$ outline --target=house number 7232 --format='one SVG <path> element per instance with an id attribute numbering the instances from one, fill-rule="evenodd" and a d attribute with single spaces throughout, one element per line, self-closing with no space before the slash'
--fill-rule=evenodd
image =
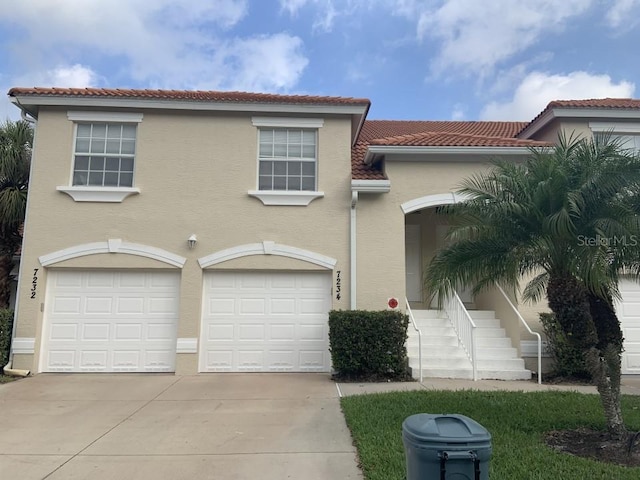
<path id="1" fill-rule="evenodd" d="M 30 297 L 31 299 L 35 299 L 36 298 L 37 284 L 38 279 L 37 274 L 39 270 L 38 268 L 35 268 L 33 274 L 31 293 Z"/>

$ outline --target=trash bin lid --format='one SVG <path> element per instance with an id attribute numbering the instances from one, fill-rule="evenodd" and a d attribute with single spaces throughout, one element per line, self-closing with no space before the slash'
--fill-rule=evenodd
<path id="1" fill-rule="evenodd" d="M 484 427 L 472 419 L 463 415 L 457 414 L 415 414 L 405 419 L 403 423 L 403 434 L 417 443 L 433 443 L 462 444 L 467 445 L 477 443 L 485 443 L 491 441 L 491 435 Z"/>

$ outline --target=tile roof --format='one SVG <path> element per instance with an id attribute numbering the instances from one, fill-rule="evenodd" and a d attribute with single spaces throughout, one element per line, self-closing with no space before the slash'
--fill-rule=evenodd
<path id="1" fill-rule="evenodd" d="M 370 145 L 405 146 L 443 146 L 466 147 L 476 146 L 491 147 L 521 147 L 536 146 L 540 147 L 549 146 L 548 142 L 521 139 L 458 133 L 446 132 L 425 132 L 416 134 L 403 135 L 378 139 L 374 139 L 369 142 Z"/>
<path id="2" fill-rule="evenodd" d="M 176 100 L 210 102 L 244 103 L 305 104 L 334 105 L 351 105 L 370 106 L 370 100 L 362 98 L 301 95 L 286 95 L 262 93 L 255 93 L 232 91 L 225 92 L 221 91 L 196 91 L 174 90 L 150 90 L 94 88 L 43 88 L 39 87 L 27 88 L 16 87 L 8 91 L 9 96 L 25 95 L 49 97 L 55 96 L 64 97 L 99 97 L 167 100 Z"/>
<path id="3" fill-rule="evenodd" d="M 404 121 L 382 120 L 367 120 L 364 124 L 356 145 L 352 149 L 352 179 L 382 180 L 386 178 L 381 165 L 365 165 L 364 160 L 369 145 L 408 146 L 441 146 L 464 147 L 515 147 L 548 146 L 548 143 L 516 138 L 517 133 L 524 128 L 527 122 L 467 121 Z"/>
<path id="4" fill-rule="evenodd" d="M 518 133 L 521 134 L 550 111 L 556 108 L 564 108 L 569 109 L 574 108 L 601 109 L 605 110 L 610 109 L 625 110 L 636 109 L 640 109 L 640 99 L 624 98 L 601 98 L 599 99 L 567 100 L 556 100 L 549 103 L 542 112 L 537 115 L 534 119 L 526 123 Z"/>

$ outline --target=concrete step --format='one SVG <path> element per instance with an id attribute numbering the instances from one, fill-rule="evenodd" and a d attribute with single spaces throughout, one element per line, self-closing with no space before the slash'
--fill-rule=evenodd
<path id="1" fill-rule="evenodd" d="M 450 326 L 451 324 L 448 318 L 425 318 L 421 319 L 416 319 L 415 322 L 417 327 L 422 330 L 429 328 L 436 327 Z M 413 329 L 411 323 L 408 328 Z"/>
<path id="2" fill-rule="evenodd" d="M 501 324 L 499 319 L 491 318 L 492 319 L 486 318 L 480 318 L 478 319 L 472 319 L 478 328 L 500 328 Z"/>
<path id="3" fill-rule="evenodd" d="M 478 370 L 490 370 L 494 371 L 505 370 L 524 370 L 524 362 L 521 358 L 503 359 L 486 359 L 478 358 L 477 364 Z"/>
<path id="4" fill-rule="evenodd" d="M 455 334 L 451 334 L 451 335 L 435 337 L 429 336 L 422 336 L 422 344 L 423 348 L 427 348 L 430 346 L 457 346 L 459 343 L 457 336 Z M 419 340 L 417 334 L 415 335 L 409 335 L 407 339 L 406 344 L 407 348 L 413 347 L 417 348 L 419 344 Z"/>
<path id="5" fill-rule="evenodd" d="M 495 319 L 495 311 L 489 310 L 467 310 L 472 319 Z"/>
<path id="6" fill-rule="evenodd" d="M 476 338 L 476 348 L 483 348 L 487 347 L 496 348 L 507 348 L 512 347 L 511 340 L 506 337 L 480 337 Z"/>
<path id="7" fill-rule="evenodd" d="M 506 359 L 517 358 L 517 349 L 512 347 L 479 347 L 477 344 L 476 347 L 477 355 L 479 359 Z"/>
<path id="8" fill-rule="evenodd" d="M 490 327 L 488 328 L 477 328 L 475 334 L 477 338 L 506 338 L 506 333 L 503 328 L 496 328 Z"/>
<path id="9" fill-rule="evenodd" d="M 426 310 L 412 310 L 412 315 L 416 321 L 424 319 L 429 319 L 446 318 L 446 314 L 440 310 L 428 309 Z"/>
<path id="10" fill-rule="evenodd" d="M 423 358 L 422 369 L 439 368 L 457 369 L 462 368 L 471 368 L 471 364 L 468 358 L 466 357 L 450 358 Z M 413 358 L 409 360 L 409 367 L 417 369 L 420 366 L 418 358 Z"/>
<path id="11" fill-rule="evenodd" d="M 431 345 L 423 346 L 423 358 L 437 358 L 450 357 L 454 358 L 458 357 L 462 357 L 466 358 L 467 356 L 463 349 L 456 344 L 454 345 Z M 419 354 L 418 344 L 407 346 L 407 352 L 408 356 L 418 358 Z"/>

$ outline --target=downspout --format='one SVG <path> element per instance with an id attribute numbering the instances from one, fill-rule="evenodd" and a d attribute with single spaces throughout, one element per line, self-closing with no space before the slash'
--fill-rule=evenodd
<path id="1" fill-rule="evenodd" d="M 350 309 L 355 311 L 357 304 L 356 297 L 357 281 L 356 283 L 357 273 L 356 230 L 356 207 L 358 200 L 358 192 L 353 190 L 352 194 L 350 216 Z"/>
<path id="2" fill-rule="evenodd" d="M 24 263 L 21 258 L 19 265 L 19 269 L 14 311 L 14 315 L 12 327 L 12 331 L 8 364 L 3 367 L 3 374 L 10 376 L 25 377 L 30 374 L 30 370 L 14 369 L 12 367 L 14 356 L 14 341 L 16 337 L 17 323 L 17 315 L 19 304 L 23 269 Z M 28 117 L 24 109 L 21 108 L 21 116 L 22 120 L 34 125 L 34 139 L 33 143 L 30 169 L 29 176 L 29 184 L 30 186 L 33 172 L 33 164 L 35 148 L 35 128 L 38 122 L 33 118 Z M 28 206 L 30 197 L 28 194 L 27 199 L 27 206 L 25 214 L 25 225 L 26 223 L 26 215 L 29 210 Z M 24 232 L 21 247 L 21 251 L 24 245 Z"/>

